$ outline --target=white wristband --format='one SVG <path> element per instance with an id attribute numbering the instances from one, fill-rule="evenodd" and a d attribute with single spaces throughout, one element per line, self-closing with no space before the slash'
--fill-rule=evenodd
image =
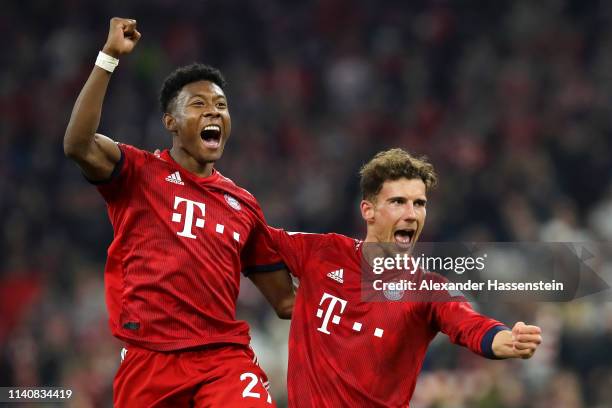
<path id="1" fill-rule="evenodd" d="M 113 57 L 100 51 L 98 55 L 96 60 L 95 65 L 111 73 L 112 73 L 119 63 L 119 59 Z"/>

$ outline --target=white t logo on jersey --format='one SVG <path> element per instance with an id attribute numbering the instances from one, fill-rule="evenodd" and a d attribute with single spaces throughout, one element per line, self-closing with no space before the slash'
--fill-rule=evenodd
<path id="1" fill-rule="evenodd" d="M 330 318 L 333 324 L 339 324 L 340 320 L 339 314 L 343 313 L 347 303 L 347 301 L 343 299 L 334 296 L 327 293 L 324 293 L 320 301 L 319 306 L 322 306 L 326 299 L 330 299 L 327 309 L 324 316 L 322 326 L 316 329 L 317 330 L 329 335 L 328 326 Z M 332 315 L 334 308 L 337 303 L 340 303 L 340 311 L 338 315 Z M 318 308 L 316 315 L 319 319 L 323 317 L 323 309 Z"/>
<path id="2" fill-rule="evenodd" d="M 177 235 L 194 239 L 197 237 L 192 233 L 192 229 L 194 222 L 194 209 L 197 207 L 200 211 L 201 216 L 205 217 L 205 204 L 193 201 L 177 196 L 176 195 L 174 203 L 174 209 L 178 210 L 179 205 L 184 202 L 186 206 L 184 222 L 182 231 L 177 232 Z M 179 212 L 172 213 L 172 222 L 180 223 L 183 215 Z M 204 218 L 199 218 L 195 217 L 195 227 L 200 228 L 204 228 Z"/>

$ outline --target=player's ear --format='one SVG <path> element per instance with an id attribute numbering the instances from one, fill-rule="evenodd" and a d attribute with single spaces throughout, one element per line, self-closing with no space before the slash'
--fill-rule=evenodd
<path id="1" fill-rule="evenodd" d="M 162 116 L 162 121 L 166 129 L 172 132 L 176 131 L 176 127 L 177 125 L 176 120 L 172 114 L 168 113 L 164 113 L 163 118 Z"/>
<path id="2" fill-rule="evenodd" d="M 368 200 L 362 200 L 360 204 L 360 208 L 362 217 L 366 222 L 372 222 L 374 218 L 374 204 Z"/>

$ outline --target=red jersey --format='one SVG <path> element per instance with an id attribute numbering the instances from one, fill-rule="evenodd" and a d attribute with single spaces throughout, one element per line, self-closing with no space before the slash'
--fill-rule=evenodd
<path id="1" fill-rule="evenodd" d="M 194 347 L 214 343 L 231 343 L 248 344 L 250 340 L 248 324 L 235 318 L 235 305 L 239 290 L 240 273 L 260 269 L 281 269 L 280 258 L 272 249 L 262 213 L 254 197 L 214 169 L 212 176 L 201 178 L 187 171 L 174 161 L 167 150 L 158 157 L 129 145 L 120 144 L 121 158 L 108 182 L 98 183 L 98 189 L 106 201 L 109 215 L 114 231 L 114 238 L 109 248 L 105 272 L 106 299 L 112 333 L 121 340 L 152 350 L 167 351 Z"/>
<path id="2" fill-rule="evenodd" d="M 429 343 L 440 330 L 448 335 L 452 342 L 465 346 L 477 353 L 492 358 L 491 343 L 495 334 L 506 327 L 499 322 L 476 313 L 466 301 L 428 302 L 361 302 L 361 242 L 338 234 L 318 234 L 292 233 L 270 228 L 277 249 L 289 269 L 299 280 L 296 302 L 293 311 L 289 342 L 288 395 L 289 407 L 408 407 Z"/>

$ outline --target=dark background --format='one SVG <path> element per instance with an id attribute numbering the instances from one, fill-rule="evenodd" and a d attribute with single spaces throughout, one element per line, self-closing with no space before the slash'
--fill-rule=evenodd
<path id="1" fill-rule="evenodd" d="M 440 175 L 440 186 L 430 197 L 424 241 L 612 241 L 612 145 L 610 111 L 612 95 L 612 3 L 571 0 L 515 1 L 374 1 L 367 0 L 291 1 L 129 1 L 4 1 L 0 21 L 3 49 L 0 56 L 0 386 L 63 386 L 75 389 L 74 407 L 110 407 L 112 378 L 118 366 L 120 343 L 111 337 L 106 322 L 102 280 L 106 249 L 113 235 L 102 199 L 63 155 L 62 138 L 74 102 L 106 37 L 111 16 L 136 18 L 143 37 L 132 55 L 123 57 L 112 78 L 99 130 L 117 140 L 149 149 L 169 147 L 170 139 L 162 127 L 156 94 L 164 77 L 177 66 L 199 60 L 221 68 L 229 82 L 228 94 L 234 130 L 218 169 L 257 196 L 270 224 L 308 232 L 339 232 L 362 238 L 366 230 L 359 215 L 358 168 L 377 151 L 397 146 L 430 158 Z M 511 324 L 520 319 L 543 327 L 545 342 L 531 361 L 490 362 L 454 347 L 441 334 L 431 347 L 411 407 L 606 407 L 612 403 L 612 303 L 586 299 L 569 303 L 476 304 L 477 308 Z M 240 315 L 251 323 L 254 347 L 272 382 L 272 391 L 282 407 L 285 397 L 287 323 L 279 321 L 249 282 L 244 283 L 240 298 Z M 596 266 L 596 272 L 612 283 L 612 264 Z"/>

